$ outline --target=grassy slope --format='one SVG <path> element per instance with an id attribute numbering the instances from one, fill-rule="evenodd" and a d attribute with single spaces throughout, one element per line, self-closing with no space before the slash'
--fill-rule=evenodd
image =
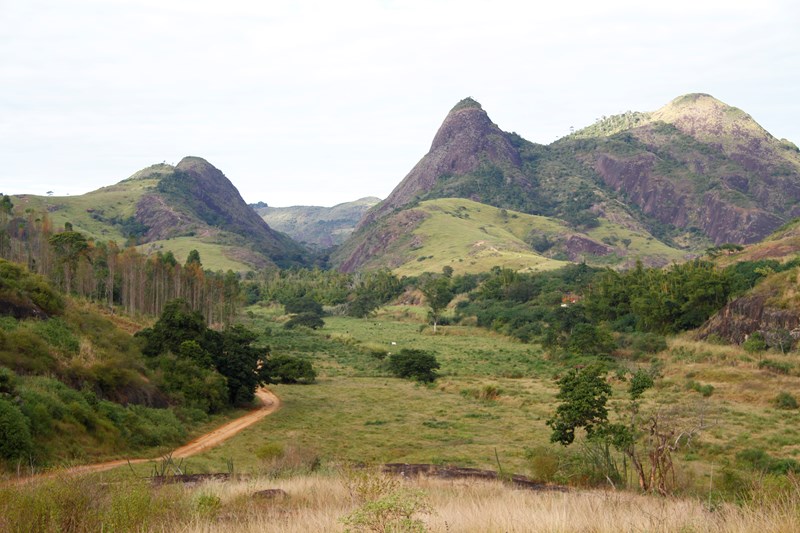
<path id="1" fill-rule="evenodd" d="M 464 199 L 448 198 L 422 202 L 418 208 L 428 215 L 413 233 L 421 244 L 406 251 L 407 262 L 394 270 L 399 275 L 417 275 L 423 272 L 439 272 L 445 266 L 451 266 L 456 273 L 489 271 L 494 265 L 525 271 L 541 271 L 557 268 L 567 263 L 537 254 L 525 240 L 531 232 L 546 235 L 550 240 L 570 231 L 563 222 L 552 218 L 502 210 L 494 207 Z M 665 263 L 682 260 L 685 252 L 672 248 L 644 233 L 631 230 L 603 219 L 600 226 L 587 232 L 588 236 L 598 241 L 609 239 L 622 248 L 621 240 L 628 238 L 631 242 L 625 251 L 631 257 L 643 256 L 662 259 Z M 623 259 L 617 254 L 604 257 L 586 257 L 589 264 L 619 264 Z"/>
<path id="2" fill-rule="evenodd" d="M 737 262 L 767 259 L 774 259 L 780 262 L 785 262 L 795 257 L 800 251 L 800 219 L 794 219 L 762 241 L 745 247 L 742 251 L 717 257 L 716 262 L 722 266 L 727 266 Z"/>
<path id="3" fill-rule="evenodd" d="M 223 270 L 244 271 L 252 268 L 232 258 L 228 254 L 237 248 L 219 244 L 205 242 L 199 238 L 186 236 L 165 240 L 153 241 L 136 247 L 143 253 L 151 253 L 172 251 L 178 262 L 183 264 L 186 260 L 190 251 L 194 249 L 199 252 L 203 268 L 214 271 Z"/>
<path id="4" fill-rule="evenodd" d="M 134 215 L 137 202 L 141 199 L 142 195 L 158 183 L 157 178 L 145 178 L 143 179 L 131 179 L 78 196 L 52 197 L 26 195 L 13 198 L 16 210 L 23 211 L 30 208 L 37 212 L 47 212 L 55 228 L 63 228 L 65 222 L 71 222 L 75 230 L 83 233 L 97 240 L 113 240 L 124 244 L 125 238 L 120 232 L 117 226 L 90 217 L 92 210 L 107 219 L 115 217 L 126 218 Z"/>
<path id="5" fill-rule="evenodd" d="M 136 204 L 145 193 L 153 189 L 158 184 L 158 178 L 138 177 L 140 173 L 115 185 L 102 188 L 80 196 L 50 197 L 27 195 L 13 198 L 15 208 L 20 212 L 30 208 L 37 212 L 47 212 L 55 228 L 63 228 L 66 221 L 72 223 L 75 231 L 81 232 L 98 241 L 115 241 L 121 245 L 127 240 L 120 232 L 119 227 L 103 221 L 92 218 L 90 209 L 107 219 L 118 217 L 122 219 L 135 215 Z M 233 247 L 206 241 L 200 236 L 190 236 L 161 241 L 156 241 L 139 246 L 140 251 L 149 252 L 172 250 L 177 259 L 183 263 L 190 250 L 197 249 L 200 253 L 204 268 L 215 271 L 222 270 L 246 271 L 252 269 L 248 265 L 231 257 L 225 253 Z"/>

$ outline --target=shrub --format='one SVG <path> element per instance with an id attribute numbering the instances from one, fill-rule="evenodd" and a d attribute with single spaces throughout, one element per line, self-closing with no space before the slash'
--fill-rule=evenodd
<path id="1" fill-rule="evenodd" d="M 284 455 L 285 449 L 284 445 L 279 443 L 266 443 L 258 448 L 255 453 L 256 457 L 262 460 L 269 461 L 280 457 Z"/>
<path id="2" fill-rule="evenodd" d="M 0 398 L 0 458 L 5 459 L 14 459 L 26 456 L 31 452 L 33 444 L 30 431 L 27 424 L 25 417 L 18 407 L 9 401 Z"/>
<path id="3" fill-rule="evenodd" d="M 663 351 L 667 349 L 667 343 L 665 337 L 656 333 L 640 333 L 632 335 L 631 348 L 637 352 L 653 354 Z"/>
<path id="4" fill-rule="evenodd" d="M 788 374 L 794 366 L 787 362 L 783 362 L 777 361 L 770 359 L 763 359 L 759 361 L 758 368 L 763 369 L 777 373 L 782 374 Z"/>
<path id="5" fill-rule="evenodd" d="M 767 345 L 763 335 L 759 332 L 753 332 L 742 345 L 743 348 L 746 352 L 751 353 L 763 352 L 767 349 Z"/>
<path id="6" fill-rule="evenodd" d="M 268 383 L 313 383 L 316 377 L 316 373 L 313 368 L 312 364 L 307 360 L 287 355 L 270 356 L 263 364 L 260 370 L 260 375 L 263 380 Z"/>
<path id="7" fill-rule="evenodd" d="M 390 355 L 389 358 L 389 369 L 397 377 L 412 379 L 423 382 L 432 382 L 436 380 L 438 376 L 436 370 L 440 368 L 440 365 L 433 354 L 422 350 L 410 349 L 402 349 L 399 353 Z"/>
<path id="8" fill-rule="evenodd" d="M 318 329 L 324 327 L 324 320 L 314 313 L 301 313 L 291 317 L 284 325 L 285 328 L 290 329 L 300 326 L 307 327 L 311 329 Z"/>
<path id="9" fill-rule="evenodd" d="M 323 311 L 322 305 L 320 304 L 312 298 L 309 297 L 293 298 L 284 304 L 286 314 L 301 314 L 308 313 L 320 316 L 322 315 Z"/>
<path id="10" fill-rule="evenodd" d="M 714 390 L 713 386 L 709 384 L 702 384 L 698 382 L 693 380 L 689 380 L 686 386 L 687 390 L 693 390 L 699 393 L 704 397 L 708 397 L 712 395 Z"/>
<path id="11" fill-rule="evenodd" d="M 776 407 L 780 409 L 794 410 L 798 408 L 798 404 L 796 398 L 791 394 L 784 391 L 779 393 L 776 397 L 774 401 Z"/>

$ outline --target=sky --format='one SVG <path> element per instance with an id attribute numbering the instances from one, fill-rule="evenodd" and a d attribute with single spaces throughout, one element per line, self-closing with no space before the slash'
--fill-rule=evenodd
<path id="1" fill-rule="evenodd" d="M 450 109 L 467 95 L 477 100 L 502 130 L 514 131 L 531 141 L 547 144 L 602 117 L 630 110 L 653 111 L 683 93 L 704 92 L 745 111 L 775 136 L 800 144 L 800 4 L 791 0 L 560 1 L 556 2 L 452 0 L 225 1 L 189 0 L 0 0 L 0 193 L 78 195 L 117 182 L 154 163 L 177 163 L 183 156 L 201 156 L 225 173 L 248 203 L 263 201 L 272 206 L 337 204 L 367 196 L 386 197 L 428 150 L 434 135 Z"/>

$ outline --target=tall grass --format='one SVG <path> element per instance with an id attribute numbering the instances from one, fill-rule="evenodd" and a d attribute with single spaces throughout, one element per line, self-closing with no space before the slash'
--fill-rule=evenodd
<path id="1" fill-rule="evenodd" d="M 351 477 L 338 471 L 278 479 L 258 478 L 244 481 L 210 482 L 193 487 L 177 486 L 150 487 L 143 479 L 104 483 L 96 475 L 54 479 L 18 486 L 0 488 L 0 530 L 30 532 L 148 531 L 296 533 L 314 531 L 345 531 L 344 519 L 363 504 L 363 498 L 353 498 Z M 800 530 L 800 488 L 796 483 L 779 492 L 769 492 L 740 504 L 710 504 L 704 500 L 659 497 L 608 491 L 536 492 L 514 489 L 497 482 L 430 479 L 399 479 L 387 481 L 391 489 L 399 488 L 399 494 L 415 494 L 424 499 L 430 511 L 413 515 L 429 532 L 560 532 L 589 531 L 599 533 L 627 531 L 668 532 L 787 532 Z M 274 498 L 259 497 L 256 493 L 265 489 L 280 489 L 286 493 Z M 362 494 L 366 499 L 381 496 L 374 494 Z"/>

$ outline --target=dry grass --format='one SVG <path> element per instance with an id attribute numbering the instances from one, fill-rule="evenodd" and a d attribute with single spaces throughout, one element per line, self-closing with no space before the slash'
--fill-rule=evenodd
<path id="1" fill-rule="evenodd" d="M 685 531 L 712 532 L 796 531 L 800 529 L 800 510 L 797 491 L 767 504 L 709 506 L 698 500 L 646 496 L 621 492 L 587 491 L 564 493 L 541 493 L 512 489 L 497 482 L 423 479 L 406 483 L 424 492 L 433 509 L 432 514 L 419 516 L 430 532 L 593 532 L 599 533 L 628 531 L 669 532 Z M 214 521 L 199 514 L 183 530 L 193 532 L 239 531 L 295 533 L 313 531 L 344 531 L 344 526 L 339 519 L 352 511 L 355 506 L 340 477 L 317 476 L 227 484 L 211 483 L 197 490 L 197 494 L 217 495 L 222 506 Z M 285 500 L 259 500 L 251 497 L 252 492 L 267 488 L 280 488 L 289 495 Z"/>

